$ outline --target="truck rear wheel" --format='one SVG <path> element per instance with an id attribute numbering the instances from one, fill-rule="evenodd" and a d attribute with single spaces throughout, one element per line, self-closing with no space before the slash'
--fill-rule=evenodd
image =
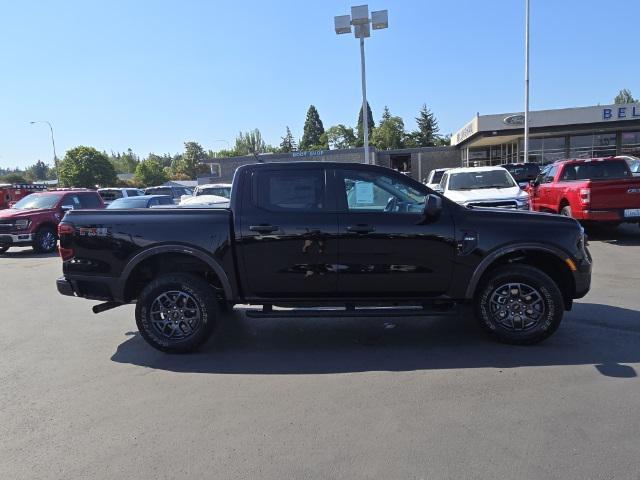
<path id="1" fill-rule="evenodd" d="M 561 292 L 553 280 L 542 271 L 527 265 L 512 265 L 499 268 L 492 272 L 482 281 L 475 299 L 475 314 L 482 328 L 501 342 L 513 344 L 533 344 L 541 341 L 553 334 L 560 324 L 564 313 L 564 304 Z"/>
<path id="2" fill-rule="evenodd" d="M 564 206 L 561 210 L 560 214 L 564 216 L 571 217 L 571 218 L 573 217 L 571 207 L 569 206 Z"/>
<path id="3" fill-rule="evenodd" d="M 145 287 L 138 298 L 135 312 L 137 326 L 143 338 L 153 347 L 166 353 L 184 353 L 194 351 L 209 339 L 217 329 L 220 319 L 217 300 L 213 290 L 207 282 L 197 276 L 189 274 L 169 274 L 156 278 Z"/>
<path id="4" fill-rule="evenodd" d="M 54 229 L 49 227 L 44 227 L 39 229 L 34 236 L 33 243 L 33 249 L 38 253 L 50 253 L 55 251 L 57 243 L 57 238 L 56 233 Z"/>

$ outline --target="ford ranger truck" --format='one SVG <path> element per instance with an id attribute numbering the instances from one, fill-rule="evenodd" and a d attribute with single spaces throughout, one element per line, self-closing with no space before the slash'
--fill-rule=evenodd
<path id="1" fill-rule="evenodd" d="M 587 249 L 583 229 L 574 218 L 524 211 L 460 206 L 403 174 L 374 165 L 322 162 L 291 162 L 244 165 L 235 172 L 229 209 L 165 209 L 69 211 L 59 226 L 63 276 L 56 283 L 61 294 L 105 302 L 92 307 L 95 313 L 127 303 L 136 303 L 135 316 L 140 335 L 153 347 L 166 352 L 184 352 L 196 349 L 219 330 L 223 311 L 237 304 L 250 304 L 247 315 L 265 318 L 288 317 L 442 315 L 457 311 L 457 304 L 472 304 L 481 327 L 500 341 L 526 345 L 544 340 L 557 329 L 566 310 L 590 289 L 591 257 Z"/>
<path id="2" fill-rule="evenodd" d="M 557 213 L 574 218 L 584 223 L 594 223 L 615 226 L 625 222 L 640 223 L 640 178 L 633 176 L 628 164 L 624 159 L 612 158 L 602 158 L 600 159 L 581 159 L 560 161 L 546 166 L 529 189 L 532 210 L 544 212 Z"/>

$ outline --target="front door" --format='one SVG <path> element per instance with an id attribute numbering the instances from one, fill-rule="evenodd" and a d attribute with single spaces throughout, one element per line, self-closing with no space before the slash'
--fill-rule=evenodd
<path id="1" fill-rule="evenodd" d="M 421 297 L 436 296 L 447 291 L 450 286 L 455 250 L 453 221 L 445 201 L 442 213 L 436 221 L 427 223 L 423 215 L 424 197 L 429 191 L 420 184 L 397 173 L 382 174 L 376 171 L 355 167 L 351 169 L 339 169 L 335 171 L 338 208 L 342 210 L 339 216 L 338 291 L 340 295 L 354 297 Z"/>
<path id="2" fill-rule="evenodd" d="M 335 294 L 337 285 L 337 274 L 335 268 L 337 261 L 337 215 L 333 199 L 327 193 L 326 170 L 315 165 L 292 168 L 277 166 L 258 169 L 252 174 L 249 198 L 243 198 L 241 221 L 241 238 L 238 248 L 244 270 L 243 276 L 246 280 L 246 297 L 250 299 L 267 299 L 272 297 L 297 299 L 304 298 L 325 298 Z"/>

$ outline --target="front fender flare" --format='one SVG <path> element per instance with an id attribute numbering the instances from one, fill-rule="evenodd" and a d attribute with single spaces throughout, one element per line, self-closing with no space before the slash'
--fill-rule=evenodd
<path id="1" fill-rule="evenodd" d="M 490 266 L 499 258 L 503 256 L 520 250 L 537 251 L 541 251 L 553 254 L 564 263 L 565 260 L 571 256 L 559 248 L 547 245 L 532 243 L 525 244 L 518 244 L 505 246 L 491 252 L 479 263 L 474 272 L 467 287 L 465 295 L 465 299 L 469 300 L 473 299 L 477 287 L 482 276 Z"/>

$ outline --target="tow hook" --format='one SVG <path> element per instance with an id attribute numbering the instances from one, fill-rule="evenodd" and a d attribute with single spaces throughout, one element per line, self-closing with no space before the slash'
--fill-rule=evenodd
<path id="1" fill-rule="evenodd" d="M 98 314 L 103 312 L 120 306 L 124 304 L 122 303 L 113 301 L 110 301 L 96 305 L 92 307 L 92 310 L 94 314 Z"/>

